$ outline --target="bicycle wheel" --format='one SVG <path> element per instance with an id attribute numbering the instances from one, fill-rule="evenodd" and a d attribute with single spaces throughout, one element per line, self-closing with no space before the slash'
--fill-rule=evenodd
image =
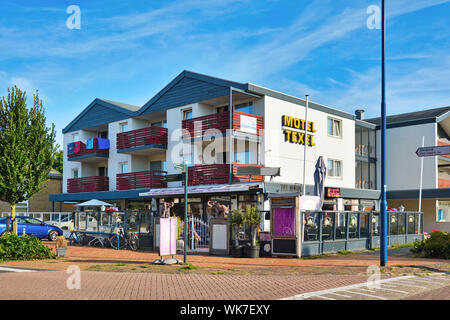
<path id="1" fill-rule="evenodd" d="M 136 251 L 139 249 L 140 245 L 139 240 L 137 236 L 133 236 L 129 238 L 128 243 L 129 246 L 131 250 Z"/>
<path id="2" fill-rule="evenodd" d="M 117 247 L 117 237 L 115 236 L 113 236 L 109 238 L 109 242 L 111 246 L 112 247 L 116 249 Z M 122 238 L 124 237 L 119 237 L 119 249 L 123 249 L 124 248 L 126 244 L 124 239 Z"/>
<path id="3" fill-rule="evenodd" d="M 89 242 L 88 246 L 95 247 L 104 247 L 104 245 L 102 241 L 98 238 L 95 238 Z"/>
<path id="4" fill-rule="evenodd" d="M 79 246 L 84 246 L 85 244 L 85 236 L 83 234 L 79 234 L 81 235 L 78 235 L 76 241 L 75 239 L 75 244 Z"/>

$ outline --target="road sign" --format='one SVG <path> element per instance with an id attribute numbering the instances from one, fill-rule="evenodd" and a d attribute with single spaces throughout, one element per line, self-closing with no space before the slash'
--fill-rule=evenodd
<path id="1" fill-rule="evenodd" d="M 422 157 L 432 156 L 445 155 L 450 155 L 450 145 L 446 146 L 442 146 L 424 147 L 418 148 L 416 152 L 417 156 Z"/>

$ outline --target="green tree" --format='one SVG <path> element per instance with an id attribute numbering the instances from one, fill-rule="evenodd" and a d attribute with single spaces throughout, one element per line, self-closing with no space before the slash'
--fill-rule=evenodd
<path id="1" fill-rule="evenodd" d="M 55 149 L 55 128 L 53 123 L 51 128 L 46 128 L 46 120 L 42 103 L 36 90 L 33 107 L 27 109 L 26 94 L 15 86 L 8 90 L 8 96 L 0 99 L 0 200 L 8 202 L 11 207 L 12 232 L 17 234 L 17 222 L 15 218 L 16 204 L 27 200 L 41 189 L 44 182 L 48 179 L 48 175 L 52 166 Z"/>
<path id="2" fill-rule="evenodd" d="M 60 173 L 64 172 L 63 171 L 63 150 L 58 148 L 61 146 L 57 145 L 55 148 L 58 150 L 54 153 L 53 159 L 53 163 L 52 168 Z"/>

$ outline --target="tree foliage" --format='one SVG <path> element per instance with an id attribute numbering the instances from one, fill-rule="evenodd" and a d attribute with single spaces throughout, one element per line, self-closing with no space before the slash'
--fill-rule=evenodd
<path id="1" fill-rule="evenodd" d="M 44 182 L 48 179 L 48 175 L 52 167 L 55 150 L 55 127 L 47 128 L 42 102 L 39 98 L 37 90 L 34 96 L 33 107 L 27 108 L 26 94 L 15 86 L 8 90 L 8 95 L 0 100 L 0 200 L 8 202 L 13 206 L 20 202 L 27 200 L 41 189 Z"/>
<path id="2" fill-rule="evenodd" d="M 52 169 L 53 169 L 59 172 L 59 173 L 63 173 L 63 150 L 61 149 L 59 149 L 59 145 L 55 148 L 58 150 L 54 153 L 53 160 Z"/>

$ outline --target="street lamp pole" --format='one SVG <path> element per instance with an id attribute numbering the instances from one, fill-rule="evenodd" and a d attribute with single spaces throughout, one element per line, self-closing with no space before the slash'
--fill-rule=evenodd
<path id="1" fill-rule="evenodd" d="M 388 258 L 387 253 L 387 211 L 386 188 L 386 106 L 385 83 L 385 0 L 382 0 L 381 18 L 382 38 L 382 72 L 381 79 L 382 77 L 381 100 L 381 193 L 380 216 L 381 221 L 380 258 L 380 266 L 386 266 Z"/>
<path id="2" fill-rule="evenodd" d="M 188 196 L 188 168 L 187 161 L 184 161 L 183 165 L 184 177 L 184 261 L 183 261 L 185 265 L 187 262 L 187 246 L 188 240 L 187 233 L 187 222 L 188 224 L 187 217 Z"/>

